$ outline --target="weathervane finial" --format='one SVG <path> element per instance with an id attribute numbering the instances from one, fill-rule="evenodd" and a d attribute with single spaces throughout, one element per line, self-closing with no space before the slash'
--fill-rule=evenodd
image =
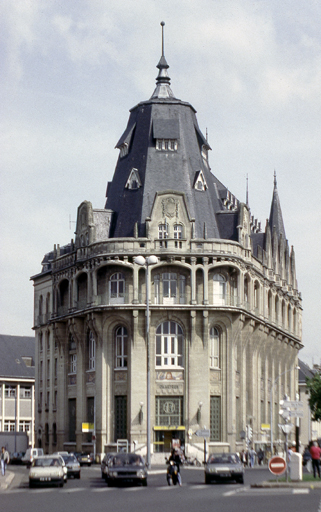
<path id="1" fill-rule="evenodd" d="M 164 56 L 164 30 L 165 22 L 163 21 L 161 21 L 160 24 L 162 27 L 162 56 Z"/>

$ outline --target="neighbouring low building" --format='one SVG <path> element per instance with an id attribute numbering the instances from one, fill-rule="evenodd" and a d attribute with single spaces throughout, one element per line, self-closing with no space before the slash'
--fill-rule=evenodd
<path id="1" fill-rule="evenodd" d="M 28 444 L 34 445 L 35 435 L 35 337 L 6 335 L 0 334 L 0 432 L 3 433 L 25 432 L 28 437 Z"/>

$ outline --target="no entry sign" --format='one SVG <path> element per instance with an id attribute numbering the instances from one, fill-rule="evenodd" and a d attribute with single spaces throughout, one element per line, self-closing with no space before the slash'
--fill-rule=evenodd
<path id="1" fill-rule="evenodd" d="M 277 456 L 273 456 L 269 461 L 268 466 L 271 473 L 275 475 L 280 475 L 284 473 L 286 469 L 287 465 L 285 460 L 283 457 Z"/>

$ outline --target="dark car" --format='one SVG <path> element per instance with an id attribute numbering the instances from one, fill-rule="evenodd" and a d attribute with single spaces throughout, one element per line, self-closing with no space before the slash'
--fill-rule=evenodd
<path id="1" fill-rule="evenodd" d="M 106 481 L 107 483 L 108 475 L 108 463 L 112 458 L 114 456 L 118 454 L 114 452 L 110 452 L 105 454 L 101 462 L 101 475 Z"/>
<path id="2" fill-rule="evenodd" d="M 218 454 L 211 454 L 205 466 L 205 483 L 208 484 L 214 481 L 224 481 L 228 480 L 235 481 L 239 483 L 244 483 L 244 467 L 236 453 L 220 453 Z"/>
<path id="3" fill-rule="evenodd" d="M 93 459 L 91 455 L 91 454 L 86 453 L 82 453 L 77 455 L 77 459 L 81 466 L 85 465 L 89 466 L 93 463 Z"/>
<path id="4" fill-rule="evenodd" d="M 77 458 L 72 454 L 67 454 L 69 455 L 62 454 L 64 455 L 61 455 L 64 460 L 67 470 L 67 475 L 68 477 L 72 477 L 80 479 L 81 472 L 79 460 L 78 462 Z"/>
<path id="5" fill-rule="evenodd" d="M 118 483 L 139 483 L 147 487 L 147 471 L 145 461 L 141 456 L 134 453 L 118 453 L 111 458 L 108 463 L 108 474 L 107 483 L 109 487 Z"/>
<path id="6" fill-rule="evenodd" d="M 15 452 L 11 454 L 10 455 L 10 464 L 21 465 L 22 463 L 22 458 L 25 454 L 25 452 Z"/>

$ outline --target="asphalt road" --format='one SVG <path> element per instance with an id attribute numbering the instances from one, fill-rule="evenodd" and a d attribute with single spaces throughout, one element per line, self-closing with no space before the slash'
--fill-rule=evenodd
<path id="1" fill-rule="evenodd" d="M 182 468 L 182 475 L 183 483 L 182 487 L 167 487 L 165 473 L 151 473 L 148 478 L 148 487 L 134 487 L 130 486 L 109 488 L 101 478 L 100 467 L 82 468 L 81 480 L 69 480 L 63 489 L 50 487 L 35 489 L 28 489 L 28 470 L 22 467 L 11 466 L 10 471 L 15 471 L 15 477 L 9 489 L 0 492 L 0 510 L 7 512 L 39 512 L 98 512 L 111 510 L 115 512 L 179 512 L 183 511 L 194 512 L 234 512 L 306 512 L 321 512 L 321 489 L 262 489 L 250 488 L 251 484 L 271 478 L 267 469 L 251 469 L 246 470 L 244 485 L 232 483 L 204 485 L 204 470 L 197 468 Z"/>

